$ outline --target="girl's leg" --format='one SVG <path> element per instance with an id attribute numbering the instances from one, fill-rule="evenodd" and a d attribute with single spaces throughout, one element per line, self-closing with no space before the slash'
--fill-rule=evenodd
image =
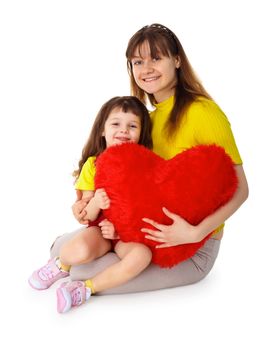
<path id="1" fill-rule="evenodd" d="M 96 292 L 100 292 L 107 289 L 116 287 L 127 282 L 132 279 L 136 276 L 140 274 L 150 263 L 152 258 L 152 254 L 149 248 L 143 244 L 137 243 L 126 243 L 119 241 L 115 247 L 115 251 L 118 256 L 121 260 L 112 265 L 108 267 L 103 271 L 99 273 L 91 279 L 92 289 Z"/>
<path id="2" fill-rule="evenodd" d="M 193 257 L 177 265 L 170 269 L 166 268 L 164 269 L 152 263 L 140 274 L 126 283 L 114 288 L 104 290 L 96 295 L 119 294 L 141 292 L 182 286 L 196 283 L 206 277 L 211 270 L 217 257 L 220 246 L 220 241 L 212 238 L 205 243 L 203 247 L 199 249 Z M 106 255 L 89 264 L 73 267 L 70 272 L 70 276 L 72 280 L 85 280 L 97 274 L 107 266 L 109 266 L 119 261 L 117 255 L 113 253 L 107 253 Z"/>
<path id="3" fill-rule="evenodd" d="M 216 260 L 220 246 L 220 240 L 212 238 L 205 243 L 203 247 L 199 249 L 193 257 L 181 263 L 170 269 L 163 269 L 151 263 L 142 273 L 126 283 L 114 288 L 107 289 L 102 292 L 96 293 L 99 295 L 131 293 L 149 291 L 167 288 L 182 286 L 198 282 L 208 275 L 212 268 Z M 91 262 L 80 266 L 73 266 L 70 271 L 70 278 L 73 280 L 86 280 L 99 273 L 120 260 L 116 254 L 111 251 L 103 256 Z M 60 247 L 62 244 L 83 229 L 80 229 L 73 232 L 64 234 L 63 236 L 58 237 L 51 248 L 51 257 L 58 256 Z"/>
<path id="4" fill-rule="evenodd" d="M 60 250 L 64 243 L 68 242 L 70 240 L 74 237 L 80 232 L 86 229 L 86 226 L 83 226 L 76 230 L 71 232 L 62 234 L 63 235 L 58 236 L 52 244 L 50 248 L 50 254 L 51 258 L 58 257 L 60 254 Z"/>
<path id="5" fill-rule="evenodd" d="M 102 235 L 99 227 L 94 226 L 86 228 L 82 231 L 79 232 L 67 242 L 64 243 L 60 249 L 59 256 L 61 263 L 68 266 L 75 265 L 84 264 L 104 255 L 111 249 L 111 241 L 104 239 Z"/>
<path id="6" fill-rule="evenodd" d="M 60 250 L 60 257 L 55 257 L 49 260 L 48 263 L 32 273 L 28 281 L 31 286 L 37 290 L 41 290 L 49 288 L 56 281 L 69 275 L 70 268 L 72 264 L 83 264 L 93 260 L 107 253 L 111 248 L 111 242 L 103 238 L 99 227 L 92 227 L 86 228 L 75 235 L 62 246 Z"/>
<path id="7" fill-rule="evenodd" d="M 114 249 L 121 260 L 107 268 L 91 279 L 84 282 L 79 281 L 67 282 L 63 283 L 57 290 L 57 306 L 58 312 L 63 313 L 69 310 L 71 307 L 80 305 L 89 299 L 90 295 L 96 292 L 100 292 L 106 289 L 116 287 L 132 279 L 143 271 L 149 264 L 152 258 L 152 253 L 148 247 L 139 243 L 126 243 L 119 241 Z"/>

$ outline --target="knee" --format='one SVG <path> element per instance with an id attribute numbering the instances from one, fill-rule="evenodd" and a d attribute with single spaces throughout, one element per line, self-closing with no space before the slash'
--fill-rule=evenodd
<path id="1" fill-rule="evenodd" d="M 150 249 L 146 246 L 145 245 L 141 245 L 141 247 L 139 249 L 139 256 L 142 258 L 138 259 L 144 262 L 143 263 L 147 266 L 151 263 L 152 257 L 152 253 Z"/>
<path id="2" fill-rule="evenodd" d="M 150 249 L 148 247 L 141 244 L 137 244 L 133 250 L 131 256 L 133 258 L 126 260 L 126 261 L 125 265 L 124 263 L 125 272 L 129 275 L 133 275 L 138 273 L 145 269 L 150 263 L 152 259 L 152 253 Z"/>
<path id="3" fill-rule="evenodd" d="M 76 265 L 87 261 L 91 261 L 93 258 L 93 253 L 90 248 L 86 241 L 84 239 L 80 239 L 75 241 L 74 240 L 73 244 L 69 244 L 69 241 L 67 244 L 63 245 L 60 251 L 60 259 L 64 264 L 71 265 Z"/>

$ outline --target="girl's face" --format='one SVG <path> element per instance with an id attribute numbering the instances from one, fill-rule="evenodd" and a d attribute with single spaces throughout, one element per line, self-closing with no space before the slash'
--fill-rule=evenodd
<path id="1" fill-rule="evenodd" d="M 141 132 L 141 122 L 139 117 L 131 112 L 124 112 L 119 108 L 113 109 L 105 123 L 104 130 L 102 134 L 105 138 L 107 148 L 111 146 L 128 142 L 138 143 L 140 138 Z"/>
<path id="2" fill-rule="evenodd" d="M 160 56 L 152 59 L 150 52 L 150 48 L 148 42 L 144 42 L 139 51 L 139 48 L 137 48 L 133 58 L 131 59 L 133 76 L 137 85 L 148 94 L 153 94 L 155 99 L 158 103 L 165 100 L 174 94 L 175 86 L 177 82 L 176 73 L 176 69 L 180 67 L 179 59 L 172 56 L 169 57 L 160 55 Z"/>

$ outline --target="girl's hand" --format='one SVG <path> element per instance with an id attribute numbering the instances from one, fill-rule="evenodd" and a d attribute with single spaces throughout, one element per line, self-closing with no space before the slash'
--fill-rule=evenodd
<path id="1" fill-rule="evenodd" d="M 120 238 L 116 231 L 115 230 L 114 226 L 109 220 L 105 219 L 98 224 L 100 226 L 102 234 L 105 239 L 111 239 L 111 240 Z"/>
<path id="2" fill-rule="evenodd" d="M 149 234 L 144 237 L 146 238 L 162 244 L 156 246 L 156 248 L 162 248 L 174 246 L 184 244 L 197 242 L 201 240 L 197 237 L 196 226 L 191 225 L 185 220 L 178 215 L 171 212 L 165 208 L 163 208 L 163 213 L 174 221 L 171 225 L 164 225 L 157 223 L 151 219 L 143 218 L 143 221 L 149 223 L 157 229 L 155 230 L 144 228 L 140 230 Z"/>
<path id="3" fill-rule="evenodd" d="M 110 200 L 107 194 L 104 189 L 97 189 L 95 192 L 94 197 L 94 201 L 95 201 L 98 208 L 101 209 L 108 209 L 110 205 Z"/>
<path id="4" fill-rule="evenodd" d="M 77 198 L 76 202 L 72 205 L 72 211 L 75 218 L 80 224 L 87 225 L 89 221 L 85 219 L 84 218 L 86 214 L 86 211 L 84 210 L 87 205 L 92 197 L 93 196 L 82 198 L 82 193 L 81 191 L 77 191 Z"/>

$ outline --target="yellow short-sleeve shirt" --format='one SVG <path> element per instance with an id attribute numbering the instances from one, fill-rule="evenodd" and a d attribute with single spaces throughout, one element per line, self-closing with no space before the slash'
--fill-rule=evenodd
<path id="1" fill-rule="evenodd" d="M 164 128 L 174 104 L 174 98 L 173 96 L 161 103 L 156 105 L 156 109 L 150 113 L 153 125 L 152 128 L 153 151 L 160 156 L 166 159 L 170 159 L 179 153 L 194 146 L 202 144 L 216 144 L 224 148 L 230 156 L 235 164 L 242 164 L 242 160 L 239 153 L 231 128 L 231 126 L 226 116 L 216 103 L 210 100 L 204 98 L 200 98 L 191 104 L 182 118 L 180 126 L 176 133 L 171 139 L 167 139 L 164 134 Z"/>
<path id="2" fill-rule="evenodd" d="M 203 144 L 216 144 L 224 148 L 226 152 L 232 159 L 235 164 L 243 164 L 232 132 L 230 123 L 226 116 L 216 103 L 205 98 L 200 98 L 191 104 L 182 118 L 180 126 L 174 136 L 170 139 L 165 136 L 165 125 L 173 108 L 174 102 L 173 96 L 160 103 L 155 105 L 156 109 L 150 113 L 152 121 L 152 129 L 153 151 L 164 159 L 170 159 L 179 153 L 198 145 Z M 215 230 L 215 234 L 219 232 L 223 227 L 224 223 Z"/>
<path id="3" fill-rule="evenodd" d="M 95 186 L 94 181 L 96 171 L 95 164 L 96 157 L 92 156 L 87 159 L 82 168 L 79 176 L 76 182 L 75 187 L 76 189 L 81 190 L 88 190 L 93 191 L 95 190 Z"/>

